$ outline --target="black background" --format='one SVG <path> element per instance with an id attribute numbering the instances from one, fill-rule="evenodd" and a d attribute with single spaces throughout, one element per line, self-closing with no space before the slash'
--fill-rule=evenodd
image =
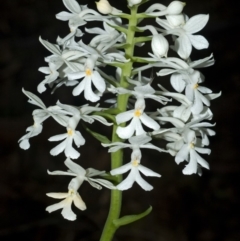
<path id="1" fill-rule="evenodd" d="M 21 92 L 22 87 L 38 95 L 36 86 L 45 76 L 37 70 L 40 66 L 45 66 L 44 57 L 50 55 L 39 42 L 38 37 L 54 42 L 58 35 L 62 37 L 68 33 L 67 23 L 56 19 L 55 14 L 66 10 L 61 0 L 13 0 L 1 2 L 0 15 L 0 85 L 0 130 L 0 239 L 6 241 L 14 240 L 55 241 L 94 241 L 99 239 L 108 212 L 109 198 L 109 191 L 105 189 L 101 191 L 94 190 L 86 183 L 80 188 L 80 193 L 89 208 L 84 212 L 74 209 L 78 216 L 77 221 L 71 222 L 63 219 L 59 211 L 49 214 L 45 211 L 46 207 L 57 201 L 46 196 L 46 192 L 65 192 L 70 178 L 57 176 L 48 176 L 46 170 L 65 170 L 63 153 L 55 158 L 49 155 L 49 150 L 57 144 L 46 141 L 49 137 L 65 131 L 50 120 L 45 123 L 42 135 L 30 140 L 31 148 L 26 151 L 19 148 L 17 141 L 25 133 L 25 129 L 32 124 L 31 113 L 35 107 L 27 103 L 27 99 Z M 143 152 L 143 162 L 161 174 L 162 178 L 146 178 L 155 188 L 150 192 L 145 192 L 137 185 L 123 194 L 123 202 L 122 215 L 140 213 L 152 205 L 154 210 L 148 217 L 133 224 L 122 228 L 117 231 L 115 240 L 150 241 L 240 241 L 239 216 L 237 209 L 239 202 L 239 176 L 240 172 L 239 157 L 239 92 L 240 88 L 239 71 L 239 11 L 234 0 L 216 0 L 206 1 L 192 0 L 187 2 L 184 12 L 190 16 L 202 13 L 210 13 L 210 21 L 201 33 L 209 40 L 210 46 L 208 50 L 193 51 L 193 59 L 204 58 L 213 52 L 217 63 L 212 67 L 202 71 L 206 78 L 206 86 L 217 92 L 222 91 L 222 97 L 212 101 L 211 109 L 214 114 L 213 122 L 217 123 L 214 129 L 217 133 L 211 140 L 212 155 L 205 157 L 210 164 L 211 171 L 204 170 L 202 178 L 196 175 L 184 176 L 181 171 L 184 165 L 176 165 L 173 158 L 167 155 L 148 151 Z M 81 154 L 80 163 L 85 167 L 91 166 L 103 170 L 109 170 L 109 157 L 105 149 L 82 129 L 81 131 L 89 143 L 80 149 Z M 51 96 L 49 89 L 40 96 L 47 105 L 54 105 L 58 99 L 63 103 L 81 105 L 82 99 L 74 100 L 71 94 L 71 88 L 63 88 Z M 110 1 L 117 9 L 126 4 L 124 0 Z M 97 125 L 96 130 L 110 134 L 110 129 Z M 95 8 L 94 1 L 79 1 L 80 5 L 88 3 L 90 7 Z M 147 55 L 147 49 L 142 48 L 139 54 Z M 128 161 L 129 153 L 125 153 L 126 161 Z M 162 4 L 168 5 L 169 1 L 163 1 Z M 162 85 L 167 86 L 168 78 Z"/>

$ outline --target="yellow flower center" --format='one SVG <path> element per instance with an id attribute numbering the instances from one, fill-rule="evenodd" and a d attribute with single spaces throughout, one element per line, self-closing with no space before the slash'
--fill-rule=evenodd
<path id="1" fill-rule="evenodd" d="M 137 109 L 136 111 L 135 109 L 134 116 L 136 117 L 140 117 L 142 113 L 141 114 L 141 110 Z"/>
<path id="2" fill-rule="evenodd" d="M 135 167 L 137 167 L 139 164 L 138 160 L 134 160 L 133 162 L 132 160 L 132 165 Z"/>
<path id="3" fill-rule="evenodd" d="M 200 85 L 196 84 L 193 86 L 193 89 L 197 89 L 199 86 Z"/>
<path id="4" fill-rule="evenodd" d="M 73 134 L 73 130 L 72 129 L 68 129 L 67 133 L 68 133 L 69 136 L 72 136 Z"/>
<path id="5" fill-rule="evenodd" d="M 70 196 L 71 196 L 75 195 L 75 191 L 72 189 L 70 189 L 68 193 Z"/>
<path id="6" fill-rule="evenodd" d="M 85 71 L 85 73 L 88 77 L 89 76 L 93 73 L 92 72 L 88 67 Z"/>
<path id="7" fill-rule="evenodd" d="M 194 143 L 191 142 L 189 145 L 189 146 L 192 150 L 195 146 Z"/>

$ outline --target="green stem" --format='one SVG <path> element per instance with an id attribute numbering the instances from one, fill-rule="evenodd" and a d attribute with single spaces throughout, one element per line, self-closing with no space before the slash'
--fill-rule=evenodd
<path id="1" fill-rule="evenodd" d="M 114 225 L 114 220 L 119 219 L 121 210 L 122 196 L 122 192 L 118 190 L 111 190 L 111 196 L 110 207 L 108 217 L 104 227 L 100 241 L 111 241 L 118 227 Z M 137 10 L 138 6 L 133 6 L 131 9 L 131 14 L 129 18 L 129 23 L 127 31 L 127 36 L 126 43 L 129 44 L 125 51 L 125 57 L 131 59 L 134 53 L 134 44 L 135 28 L 137 25 Z M 128 83 L 126 78 L 131 76 L 133 61 L 128 61 L 130 62 L 126 63 L 122 69 L 120 84 L 121 87 L 127 88 L 129 84 Z M 123 153 L 122 149 L 118 151 L 111 154 L 111 168 L 114 169 L 122 166 L 123 158 Z M 125 94 L 123 95 L 118 95 L 117 100 L 117 108 L 122 112 L 126 111 L 128 100 L 129 94 Z M 116 131 L 118 126 L 114 125 L 113 127 L 112 142 L 121 142 L 122 140 L 117 136 Z M 118 182 L 121 182 L 122 178 L 122 175 L 118 175 Z M 121 126 L 125 126 L 124 122 Z"/>

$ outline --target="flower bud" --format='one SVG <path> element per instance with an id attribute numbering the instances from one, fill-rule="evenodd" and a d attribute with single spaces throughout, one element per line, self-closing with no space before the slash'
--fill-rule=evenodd
<path id="1" fill-rule="evenodd" d="M 138 4 L 143 0 L 128 0 L 129 5 L 130 7 L 134 5 Z"/>
<path id="2" fill-rule="evenodd" d="M 174 27 L 176 27 L 181 26 L 185 24 L 185 20 L 183 14 L 180 14 L 176 15 L 166 15 L 167 20 L 170 25 Z"/>
<path id="3" fill-rule="evenodd" d="M 113 7 L 111 6 L 107 0 L 101 0 L 98 2 L 96 2 L 97 8 L 100 13 L 104 14 L 108 14 L 112 12 L 113 11 Z"/>
<path id="4" fill-rule="evenodd" d="M 176 15 L 182 13 L 183 8 L 186 4 L 185 2 L 175 1 L 174 1 L 170 3 L 167 8 L 167 14 L 172 15 Z"/>
<path id="5" fill-rule="evenodd" d="M 167 57 L 168 49 L 169 51 L 169 46 L 168 42 L 165 37 L 161 34 L 158 34 L 153 36 L 151 44 L 152 50 L 154 54 L 155 55 L 160 58 L 164 56 L 165 57 Z"/>

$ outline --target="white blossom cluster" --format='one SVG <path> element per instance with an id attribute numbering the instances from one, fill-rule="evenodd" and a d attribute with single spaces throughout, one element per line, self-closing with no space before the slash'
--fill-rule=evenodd
<path id="1" fill-rule="evenodd" d="M 23 89 L 23 93 L 29 98 L 29 102 L 38 107 L 33 113 L 34 124 L 26 129 L 27 133 L 19 141 L 20 147 L 25 150 L 30 147 L 29 139 L 41 133 L 43 128 L 43 123 L 49 116 L 66 129 L 64 133 L 53 136 L 47 139 L 52 142 L 61 142 L 49 151 L 53 157 L 63 152 L 66 159 L 64 163 L 68 167 L 69 171 L 47 171 L 51 175 L 67 175 L 72 177 L 66 193 L 47 193 L 49 197 L 63 200 L 46 208 L 49 213 L 62 208 L 62 216 L 69 220 L 75 220 L 76 216 L 71 209 L 72 201 L 79 210 L 85 210 L 86 206 L 78 191 L 84 180 L 94 187 L 100 190 L 102 186 L 111 189 L 125 190 L 131 188 L 136 181 L 144 190 L 148 191 L 154 188 L 140 175 L 160 177 L 158 173 L 141 164 L 142 149 L 146 148 L 168 153 L 175 157 L 175 163 L 187 162 L 182 172 L 186 175 L 197 174 L 201 175 L 203 168 L 209 169 L 209 164 L 200 154 L 210 154 L 208 137 L 216 134 L 211 128 L 215 125 L 209 122 L 213 115 L 210 109 L 210 101 L 220 96 L 204 86 L 205 76 L 198 70 L 214 64 L 213 55 L 193 62 L 190 58 L 193 47 L 198 50 L 208 48 L 208 42 L 202 35 L 193 35 L 205 27 L 210 15 L 200 14 L 189 18 L 183 11 L 185 3 L 178 1 L 173 1 L 167 6 L 158 3 L 151 6 L 143 13 L 143 17 L 155 17 L 156 24 L 138 27 L 141 32 L 149 30 L 151 34 L 151 44 L 152 52 L 145 56 L 129 58 L 124 51 L 127 35 L 127 25 L 122 24 L 122 11 L 115 8 L 106 0 L 100 0 L 97 4 L 98 12 L 85 5 L 79 5 L 76 0 L 62 0 L 68 11 L 61 12 L 56 15 L 57 19 L 68 22 L 70 33 L 63 38 L 57 37 L 56 45 L 40 38 L 40 42 L 52 54 L 44 59 L 48 66 L 39 68 L 39 71 L 45 74 L 45 79 L 36 87 L 39 93 L 46 91 L 48 87 L 52 88 L 53 92 L 64 85 L 72 89 L 72 96 L 83 95 L 88 104 L 78 107 L 57 102 L 54 106 L 46 107 L 42 100 L 34 94 Z M 85 139 L 77 128 L 83 123 L 91 124 L 96 120 L 109 127 L 115 121 L 109 122 L 100 114 L 94 114 L 103 112 L 110 113 L 111 108 L 102 108 L 97 105 L 91 106 L 91 102 L 98 102 L 105 94 L 110 92 L 114 98 L 105 102 L 116 104 L 116 99 L 123 95 L 128 96 L 129 100 L 126 111 L 119 111 L 113 118 L 118 125 L 116 132 L 122 142 L 101 143 L 105 147 L 109 147 L 109 152 L 115 152 L 124 148 L 132 149 L 130 161 L 121 166 L 110 171 L 111 176 L 129 173 L 125 179 L 116 185 L 106 179 L 106 171 L 99 171 L 92 168 L 85 169 L 71 160 L 80 158 L 79 147 L 85 145 Z M 142 75 L 143 71 L 153 68 L 159 78 L 169 75 L 172 91 L 167 90 L 155 80 L 153 85 L 153 79 Z M 124 65 L 132 61 L 133 65 L 130 76 L 122 76 Z M 166 147 L 158 147 L 150 142 L 156 138 L 161 138 L 167 142 Z M 158 108 L 153 112 L 147 112 L 148 99 L 155 101 Z M 109 65 L 116 68 L 116 77 L 111 76 L 104 72 L 104 68 Z M 90 21 L 98 21 L 103 27 L 83 28 Z M 86 33 L 94 35 L 89 43 L 84 43 L 81 38 Z M 128 0 L 129 7 L 142 4 L 142 0 Z M 127 85 L 121 87 L 120 78 L 125 78 Z M 147 63 L 139 67 L 135 67 L 134 62 Z M 140 48 L 144 45 L 144 41 L 135 44 Z M 178 57 L 169 57 L 169 53 L 175 53 Z M 172 35 L 172 39 L 168 40 L 168 35 Z"/>

